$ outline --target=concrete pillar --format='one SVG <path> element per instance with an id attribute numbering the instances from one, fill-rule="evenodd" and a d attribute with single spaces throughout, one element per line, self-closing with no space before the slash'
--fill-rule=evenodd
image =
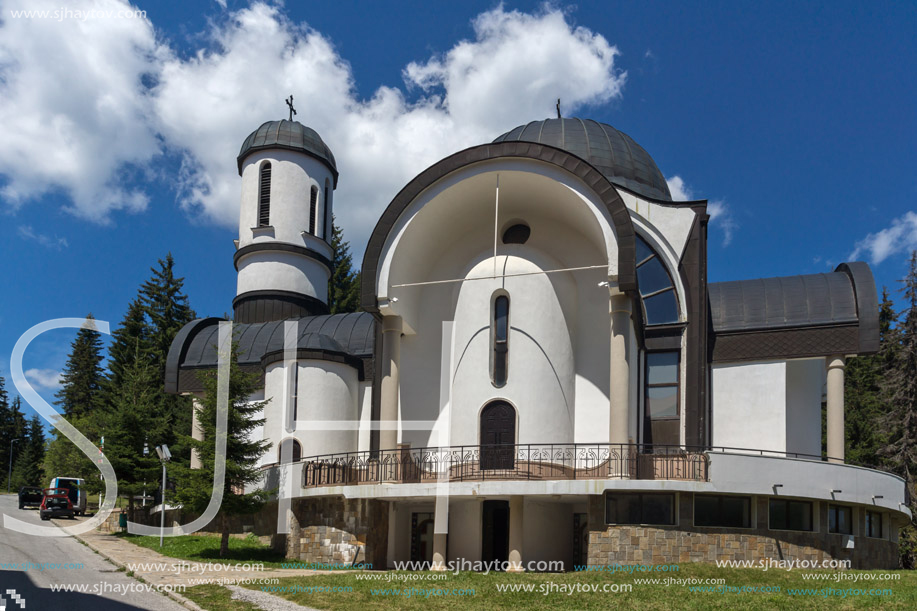
<path id="1" fill-rule="evenodd" d="M 447 540 L 449 517 L 449 496 L 437 495 L 435 501 L 433 553 L 431 570 L 446 571 Z"/>
<path id="2" fill-rule="evenodd" d="M 202 408 L 202 405 L 197 397 L 193 397 L 192 402 L 192 438 L 201 442 L 204 437 L 204 432 L 200 420 L 199 414 Z M 202 463 L 199 453 L 196 449 L 191 450 L 190 469 L 202 469 Z"/>
<path id="3" fill-rule="evenodd" d="M 399 396 L 399 376 L 400 346 L 402 331 L 402 319 L 398 316 L 384 316 L 382 323 L 383 327 L 381 399 L 380 421 L 383 426 L 380 431 L 380 450 L 397 450 L 397 429 L 388 427 L 398 420 Z"/>
<path id="4" fill-rule="evenodd" d="M 628 352 L 630 343 L 632 306 L 630 298 L 613 288 L 610 300 L 611 331 L 610 354 L 610 422 L 609 441 L 613 444 L 626 444 L 629 440 L 629 402 L 630 358 Z"/>
<path id="5" fill-rule="evenodd" d="M 827 358 L 827 454 L 831 461 L 843 463 L 845 452 L 844 396 L 844 378 L 845 358 L 842 354 Z"/>
<path id="6" fill-rule="evenodd" d="M 396 558 L 396 546 L 398 531 L 397 527 L 398 519 L 398 507 L 395 501 L 388 501 L 388 533 L 387 540 L 386 567 L 390 569 L 395 568 L 394 562 Z"/>
<path id="7" fill-rule="evenodd" d="M 509 566 L 506 572 L 524 572 L 523 557 L 523 527 L 524 517 L 523 513 L 524 503 L 524 497 L 521 495 L 510 496 L 509 507 L 509 552 L 508 556 Z"/>

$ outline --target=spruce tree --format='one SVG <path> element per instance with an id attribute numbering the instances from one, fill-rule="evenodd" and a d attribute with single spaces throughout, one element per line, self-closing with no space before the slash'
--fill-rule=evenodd
<path id="1" fill-rule="evenodd" d="M 92 321 L 93 317 L 89 313 L 90 322 L 85 324 L 78 332 L 76 338 L 71 345 L 71 351 L 61 377 L 61 389 L 56 395 L 58 404 L 66 417 L 81 416 L 92 412 L 99 403 L 103 379 L 102 358 L 102 343 L 100 335 Z"/>
<path id="2" fill-rule="evenodd" d="M 117 394 L 124 377 L 124 370 L 133 366 L 138 355 L 144 360 L 152 361 L 150 342 L 151 329 L 148 322 L 142 297 L 139 296 L 130 302 L 127 312 L 118 328 L 112 334 L 112 340 L 109 347 L 108 374 L 107 386 L 113 394 Z"/>
<path id="3" fill-rule="evenodd" d="M 188 397 L 165 394 L 164 389 L 166 359 L 174 337 L 184 325 L 196 318 L 183 291 L 184 279 L 174 275 L 174 258 L 169 252 L 164 260 L 159 259 L 159 269 L 151 268 L 152 276 L 141 288 L 142 303 L 150 322 L 149 347 L 151 362 L 156 372 L 156 383 L 159 393 L 157 413 L 167 417 L 167 428 L 163 439 L 156 444 L 167 443 L 173 451 L 174 461 L 187 463 L 190 453 L 185 445 L 178 442 L 179 436 L 190 432 L 192 421 L 192 403 Z"/>
<path id="4" fill-rule="evenodd" d="M 360 300 L 360 274 L 352 270 L 352 259 L 349 249 L 349 243 L 343 239 L 343 233 L 332 218 L 332 237 L 331 246 L 333 250 L 332 267 L 332 274 L 329 281 L 328 300 L 331 314 L 355 312 L 359 310 Z"/>
<path id="5" fill-rule="evenodd" d="M 26 442 L 26 422 L 21 410 L 21 401 L 18 397 L 10 404 L 4 380 L 0 375 L 0 449 L 2 460 L 7 466 L 2 472 L 0 479 L 4 491 L 8 486 L 8 466 L 10 458 L 15 462 L 21 453 Z M 14 443 L 15 438 L 19 440 Z"/>
<path id="6" fill-rule="evenodd" d="M 45 439 L 43 427 L 40 418 L 36 415 L 27 421 L 22 450 L 14 464 L 12 476 L 12 486 L 17 489 L 22 486 L 38 486 L 43 487 L 42 474 L 42 468 L 45 452 Z"/>
<path id="7" fill-rule="evenodd" d="M 258 483 L 263 475 L 258 466 L 260 458 L 271 446 L 271 442 L 251 440 L 249 435 L 256 427 L 263 426 L 264 419 L 256 417 L 268 402 L 249 402 L 249 398 L 260 386 L 258 374 L 244 373 L 238 365 L 238 346 L 234 344 L 231 356 L 229 382 L 229 393 L 224 494 L 217 519 L 222 533 L 220 557 L 226 557 L 228 550 L 230 516 L 251 514 L 259 511 L 268 500 L 268 492 L 259 488 L 243 494 L 244 488 Z M 198 452 L 202 465 L 201 469 L 192 469 L 178 465 L 174 470 L 178 484 L 175 498 L 183 507 L 200 514 L 207 508 L 212 490 L 216 448 L 217 393 L 217 372 L 210 372 L 204 380 L 205 394 L 201 402 L 199 420 L 203 434 L 201 441 L 186 437 L 185 441 Z"/>

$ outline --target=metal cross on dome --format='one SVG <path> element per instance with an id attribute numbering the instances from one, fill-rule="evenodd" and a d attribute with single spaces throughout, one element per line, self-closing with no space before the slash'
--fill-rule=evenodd
<path id="1" fill-rule="evenodd" d="M 291 94 L 289 98 L 285 100 L 286 104 L 288 105 L 290 113 L 289 116 L 289 120 L 291 121 L 293 120 L 293 116 L 297 114 L 296 110 L 293 106 L 293 95 Z"/>

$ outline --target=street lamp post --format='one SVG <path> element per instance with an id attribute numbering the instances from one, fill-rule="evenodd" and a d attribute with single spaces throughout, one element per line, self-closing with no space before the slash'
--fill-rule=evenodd
<path id="1" fill-rule="evenodd" d="M 10 445 L 9 461 L 8 478 L 8 493 L 10 492 L 11 478 L 11 468 L 12 464 L 13 444 L 20 440 L 20 438 L 11 440 Z"/>
<path id="2" fill-rule="evenodd" d="M 160 547 L 161 549 L 163 545 L 164 530 L 165 512 L 166 469 L 166 463 L 171 459 L 171 454 L 166 444 L 163 444 L 155 448 L 156 451 L 162 464 L 162 490 L 160 507 L 161 511 Z"/>

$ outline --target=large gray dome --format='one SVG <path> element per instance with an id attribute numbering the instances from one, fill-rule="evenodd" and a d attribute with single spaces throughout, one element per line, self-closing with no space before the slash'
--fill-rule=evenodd
<path id="1" fill-rule="evenodd" d="M 245 139 L 237 159 L 240 175 L 244 159 L 250 154 L 265 149 L 286 149 L 304 153 L 313 157 L 324 163 L 332 172 L 336 188 L 338 176 L 335 159 L 330 149 L 316 131 L 296 121 L 281 120 L 265 122 Z"/>
<path id="2" fill-rule="evenodd" d="M 649 198 L 670 201 L 671 197 L 665 178 L 649 154 L 629 136 L 604 123 L 576 118 L 565 118 L 534 121 L 516 128 L 496 138 L 494 142 L 505 142 L 520 141 L 540 143 L 565 150 L 588 162 L 615 184 Z"/>

